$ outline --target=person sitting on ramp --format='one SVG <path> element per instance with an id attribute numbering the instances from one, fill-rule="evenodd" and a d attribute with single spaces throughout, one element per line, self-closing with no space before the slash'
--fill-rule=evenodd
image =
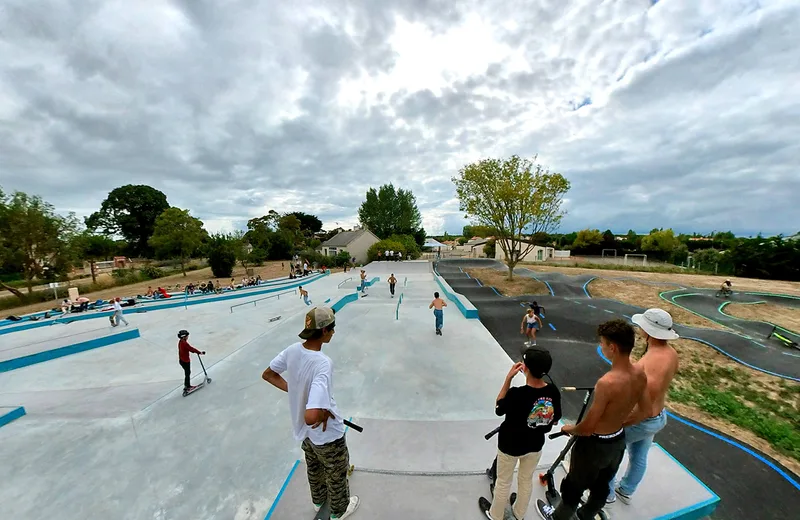
<path id="1" fill-rule="evenodd" d="M 561 396 L 558 388 L 542 379 L 552 367 L 552 360 L 549 350 L 530 348 L 523 353 L 523 362 L 513 365 L 506 377 L 496 401 L 495 414 L 506 417 L 500 427 L 494 477 L 494 497 L 492 502 L 483 497 L 479 498 L 479 507 L 490 520 L 503 520 L 515 469 L 519 461 L 518 482 L 518 497 L 511 495 L 514 518 L 521 519 L 525 517 L 532 493 L 534 475 L 545 441 L 545 436 L 562 417 Z M 524 386 L 510 387 L 516 373 L 523 373 L 527 382 Z"/>

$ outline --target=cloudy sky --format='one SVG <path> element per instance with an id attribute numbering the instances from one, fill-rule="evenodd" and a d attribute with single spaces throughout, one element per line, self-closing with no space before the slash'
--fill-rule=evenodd
<path id="1" fill-rule="evenodd" d="M 0 184 L 6 192 L 17 190 L 39 194 L 62 211 L 86 215 L 97 209 L 110 190 L 124 184 L 147 184 L 166 192 L 170 204 L 189 209 L 212 231 L 236 229 L 270 209 L 318 214 L 327 227 L 353 225 L 367 189 L 390 181 L 415 193 L 428 233 L 458 232 L 465 223 L 450 179 L 464 165 L 484 157 L 533 156 L 571 181 L 562 231 L 590 227 L 621 232 L 669 226 L 684 232 L 734 229 L 735 233 L 795 233 L 800 223 L 800 0 L 380 0 L 226 0 L 2 0 L 0 11 Z"/>

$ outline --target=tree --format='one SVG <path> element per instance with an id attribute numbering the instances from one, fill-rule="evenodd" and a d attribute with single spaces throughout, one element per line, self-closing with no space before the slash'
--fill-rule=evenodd
<path id="1" fill-rule="evenodd" d="M 404 243 L 390 238 L 379 241 L 368 248 L 367 255 L 369 261 L 374 261 L 378 259 L 378 252 L 383 252 L 388 251 L 401 252 L 404 257 L 407 251 Z"/>
<path id="2" fill-rule="evenodd" d="M 496 254 L 496 239 L 492 238 L 484 245 L 483 250 L 484 254 L 489 258 L 495 258 Z"/>
<path id="3" fill-rule="evenodd" d="M 360 223 L 381 239 L 385 239 L 394 234 L 406 234 L 413 235 L 419 246 L 424 245 L 425 233 L 421 225 L 421 215 L 417 207 L 415 197 L 411 191 L 402 189 L 395 190 L 393 184 L 380 186 L 378 192 L 373 188 L 369 189 L 366 195 L 366 200 L 361 204 L 358 213 Z"/>
<path id="4" fill-rule="evenodd" d="M 542 232 L 549 233 L 556 229 L 565 213 L 561 208 L 564 194 L 569 190 L 570 184 L 564 176 L 546 170 L 540 165 L 514 155 L 507 160 L 487 159 L 467 165 L 459 171 L 459 175 L 453 179 L 460 202 L 460 209 L 466 213 L 466 217 L 496 230 L 496 242 L 505 253 L 509 272 L 509 279 L 513 279 L 513 268 L 535 245 L 523 242 L 523 232 L 533 233 Z"/>
<path id="5" fill-rule="evenodd" d="M 490 226 L 474 225 L 464 225 L 463 228 L 462 235 L 468 239 L 470 239 L 477 236 L 478 237 L 484 238 L 495 235 L 495 230 Z"/>
<path id="6" fill-rule="evenodd" d="M 404 248 L 403 247 L 404 259 L 409 253 L 414 260 L 419 257 L 421 253 L 419 246 L 418 246 L 414 237 L 410 235 L 400 235 L 396 234 L 389 237 L 389 240 L 403 244 Z"/>
<path id="7" fill-rule="evenodd" d="M 319 233 L 322 229 L 322 221 L 314 215 L 307 214 L 303 212 L 296 211 L 286 214 L 291 215 L 297 218 L 300 224 L 300 230 L 307 234 Z"/>
<path id="8" fill-rule="evenodd" d="M 118 234 L 124 237 L 130 245 L 132 256 L 150 256 L 153 251 L 149 244 L 149 238 L 153 235 L 157 218 L 170 207 L 165 194 L 154 188 L 144 185 L 127 185 L 113 189 L 103 202 L 99 211 L 94 213 L 85 219 L 86 226 L 92 231 L 101 230 L 103 234 L 109 235 Z"/>
<path id="9" fill-rule="evenodd" d="M 208 235 L 203 228 L 203 223 L 198 219 L 190 215 L 189 210 L 184 210 L 172 206 L 156 218 L 153 234 L 149 241 L 149 245 L 161 256 L 179 258 L 184 277 L 186 276 L 185 265 L 185 260 L 198 250 Z"/>
<path id="10" fill-rule="evenodd" d="M 663 230 L 655 229 L 648 235 L 643 237 L 641 247 L 642 251 L 652 253 L 661 258 L 669 258 L 680 243 L 674 233 L 672 229 Z"/>
<path id="11" fill-rule="evenodd" d="M 77 221 L 72 213 L 65 217 L 55 213 L 54 207 L 37 196 L 30 196 L 22 192 L 16 192 L 9 198 L 0 190 L 0 253 L 0 263 L 20 266 L 29 294 L 33 293 L 33 279 L 46 276 L 51 278 L 69 268 L 71 251 L 70 243 L 77 227 Z M 24 299 L 20 292 L 0 282 L 1 287 Z"/>
<path id="12" fill-rule="evenodd" d="M 206 256 L 213 275 L 218 278 L 227 278 L 231 277 L 236 263 L 236 257 L 237 237 L 221 233 L 217 233 L 210 236 L 206 244 Z"/>
<path id="13" fill-rule="evenodd" d="M 597 229 L 586 229 L 578 231 L 578 232 L 571 248 L 576 251 L 581 251 L 585 253 L 597 253 L 597 250 L 601 248 L 603 241 L 603 234 Z"/>
<path id="14" fill-rule="evenodd" d="M 117 248 L 115 241 L 105 236 L 94 234 L 88 231 L 85 231 L 76 237 L 73 243 L 75 252 L 79 259 L 88 261 L 90 265 L 90 269 L 93 283 L 96 283 L 95 262 L 101 260 L 107 260 L 109 256 L 113 256 Z"/>

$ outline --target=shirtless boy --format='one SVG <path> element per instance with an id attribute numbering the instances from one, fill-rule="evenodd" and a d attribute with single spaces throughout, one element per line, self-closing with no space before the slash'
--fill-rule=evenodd
<path id="1" fill-rule="evenodd" d="M 679 365 L 677 352 L 666 341 L 678 339 L 679 335 L 672 329 L 673 323 L 671 315 L 663 309 L 652 308 L 641 314 L 632 315 L 632 321 L 639 326 L 640 334 L 648 344 L 644 356 L 635 364 L 644 370 L 647 376 L 646 399 L 646 406 L 637 405 L 624 423 L 627 452 L 629 459 L 628 469 L 616 489 L 612 483 L 607 503 L 613 503 L 617 497 L 624 503 L 628 504 L 646 472 L 648 453 L 655 435 L 665 427 L 667 422 L 665 402 L 667 392 Z"/>
<path id="2" fill-rule="evenodd" d="M 392 273 L 388 280 L 388 281 L 392 299 L 393 298 L 395 293 L 395 286 L 397 282 L 397 280 L 394 275 L 393 273 Z"/>
<path id="3" fill-rule="evenodd" d="M 300 294 L 300 295 L 303 299 L 305 304 L 309 306 L 312 302 L 308 299 L 308 292 L 301 286 L 298 287 Z"/>
<path id="4" fill-rule="evenodd" d="M 612 363 L 611 369 L 599 379 L 595 386 L 593 401 L 582 421 L 574 425 L 565 425 L 561 431 L 578 437 L 572 449 L 569 472 L 560 485 L 561 501 L 556 509 L 542 500 L 537 500 L 536 509 L 544 520 L 571 520 L 585 490 L 589 489 L 590 493 L 588 500 L 577 512 L 577 519 L 582 520 L 592 520 L 605 504 L 609 489 L 609 484 L 619 468 L 625 449 L 625 433 L 623 427 L 635 406 L 647 409 L 648 403 L 646 389 L 647 377 L 643 368 L 630 362 L 630 354 L 634 346 L 635 332 L 632 326 L 624 320 L 616 319 L 602 324 L 597 328 L 603 353 Z"/>
<path id="5" fill-rule="evenodd" d="M 442 299 L 440 297 L 439 293 L 435 291 L 434 295 L 434 299 L 429 306 L 429 309 L 433 307 L 434 311 L 436 332 L 437 335 L 442 335 L 441 331 L 443 324 L 443 307 L 447 307 L 447 303 Z"/>

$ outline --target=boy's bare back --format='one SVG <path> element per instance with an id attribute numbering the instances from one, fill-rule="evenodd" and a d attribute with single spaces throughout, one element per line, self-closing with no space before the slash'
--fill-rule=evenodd
<path id="1" fill-rule="evenodd" d="M 624 422 L 636 405 L 642 403 L 646 396 L 647 377 L 643 368 L 635 365 L 631 365 L 628 370 L 617 370 L 613 369 L 601 377 L 596 385 L 595 401 L 601 401 L 605 404 L 605 408 L 600 419 L 595 428 L 595 434 L 606 435 L 618 432 L 623 426 Z"/>

